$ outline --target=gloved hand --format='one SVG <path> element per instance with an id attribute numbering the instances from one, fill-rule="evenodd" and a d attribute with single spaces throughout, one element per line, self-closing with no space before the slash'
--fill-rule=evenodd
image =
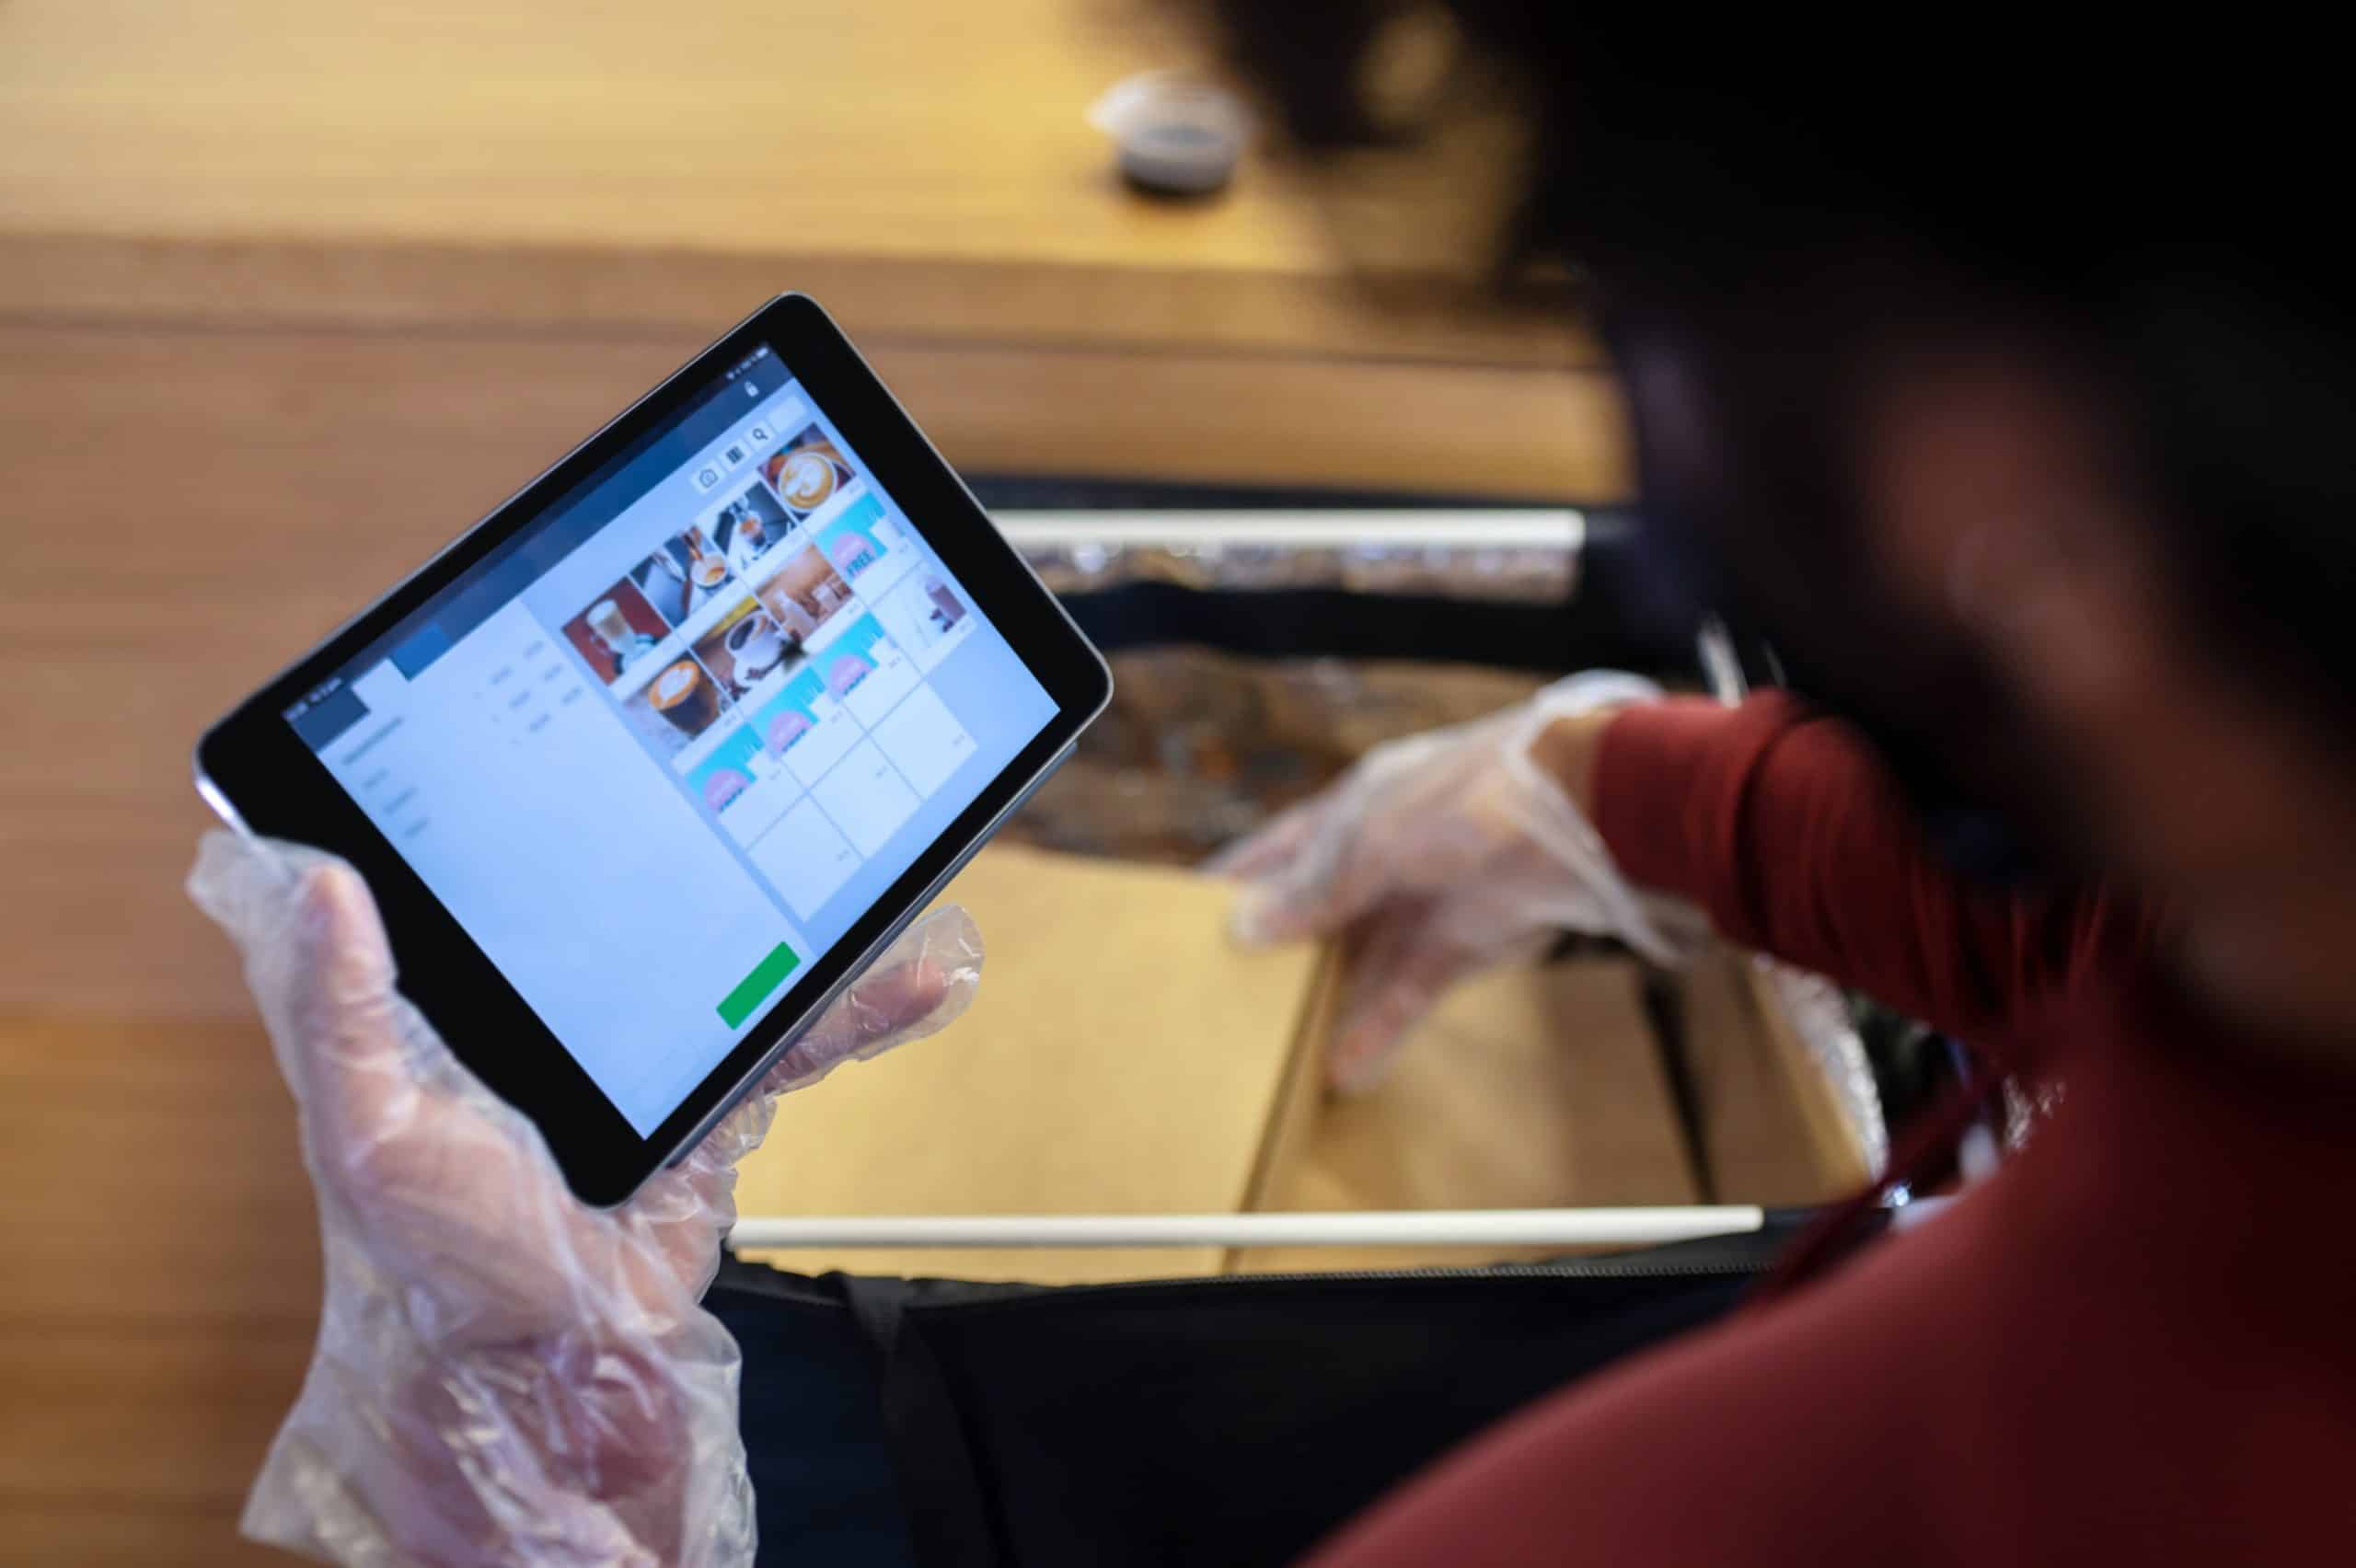
<path id="1" fill-rule="evenodd" d="M 1596 671 L 1560 681 L 1522 704 L 1474 721 L 1379 745 L 1332 787 L 1213 859 L 1205 869 L 1245 884 L 1232 917 L 1238 939 L 1257 944 L 1349 932 L 1352 957 L 1326 1069 L 1334 1086 L 1348 1092 L 1369 1088 L 1389 1065 L 1403 1037 L 1455 980 L 1477 968 L 1534 951 L 1562 929 L 1616 936 L 1655 962 L 1675 963 L 1704 928 L 1698 912 L 1632 888 L 1618 873 L 1598 836 L 1552 773 L 1532 760 L 1531 746 L 1553 724 L 1659 698 L 1659 688 L 1635 675 Z"/>
<path id="2" fill-rule="evenodd" d="M 737 1427 L 738 1349 L 699 1302 L 733 1216 L 733 1164 L 761 1140 L 777 1095 L 946 1024 L 978 985 L 979 935 L 962 909 L 937 910 L 910 929 L 690 1157 L 609 1214 L 573 1199 L 532 1124 L 480 1086 L 400 995 L 374 901 L 348 866 L 316 851 L 215 833 L 206 837 L 189 882 L 191 897 L 235 938 L 301 1118 L 302 1146 L 320 1208 L 326 1286 L 319 1334 L 306 1380 L 250 1493 L 241 1526 L 252 1538 L 341 1563 L 719 1564 L 750 1562 L 755 1542 L 751 1492 Z"/>

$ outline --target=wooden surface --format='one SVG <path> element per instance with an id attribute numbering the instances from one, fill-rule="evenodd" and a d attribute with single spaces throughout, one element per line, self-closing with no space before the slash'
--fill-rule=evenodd
<path id="1" fill-rule="evenodd" d="M 1805 1206 L 1847 1197 L 1871 1179 L 1860 1148 L 1833 1099 L 1831 1087 L 1796 1036 L 1750 953 L 1715 947 L 1686 968 L 1682 982 L 1685 1046 L 1702 1154 L 1718 1202 Z"/>
<path id="2" fill-rule="evenodd" d="M 1288 1206 L 1300 1170 L 1314 1158 L 1329 1097 L 1326 1063 L 1333 1024 L 1346 964 L 1341 943 L 1324 942 L 1300 1007 L 1288 1058 L 1267 1119 L 1241 1207 L 1249 1212 L 1283 1212 Z M 1223 1273 L 1240 1272 L 1248 1249 L 1230 1249 L 1221 1264 Z"/>
<path id="3" fill-rule="evenodd" d="M 1022 255 L 1071 263 L 1125 262 L 1145 252 L 1205 267 L 1311 271 L 1320 261 L 1313 217 L 1264 175 L 1206 225 L 1178 208 L 1069 202 L 1108 169 L 1104 140 L 1083 118 L 1094 96 L 1127 73 L 1193 49 L 1143 6 L 1071 0 L 1002 0 L 985 7 L 922 7 L 860 0 L 720 1 L 665 15 L 631 6 L 422 0 L 387 10 L 254 0 L 174 8 L 129 0 L 14 0 L 0 15 L 0 54 L 8 59 L 1 202 L 23 229 L 143 235 L 387 236 L 493 248 L 525 243 L 595 249 L 635 243 L 758 255 L 812 248 L 956 260 Z"/>
<path id="4" fill-rule="evenodd" d="M 690 12 L 533 0 L 431 0 L 390 9 L 262 0 L 167 7 L 134 0 L 14 0 L 0 7 L 0 294 L 52 314 L 293 320 L 722 324 L 779 288 L 799 287 L 833 302 L 854 329 L 1005 340 L 1261 348 L 1561 365 L 1596 362 L 1594 340 L 1561 317 L 1468 319 L 1460 309 L 1373 310 L 1348 279 L 1369 263 L 1420 297 L 1413 252 L 1341 257 L 1301 181 L 1255 154 L 1221 199 L 1178 204 L 1138 198 L 1114 176 L 1108 141 L 1084 117 L 1099 92 L 1141 68 L 1198 64 L 1206 51 L 1177 8 L 1145 0 L 1008 0 L 976 7 L 894 0 L 712 0 Z"/>
<path id="5" fill-rule="evenodd" d="M 1186 872 L 1070 859 L 1007 846 L 987 849 L 943 896 L 965 905 L 993 945 L 974 1009 L 945 1038 L 843 1070 L 814 1093 L 786 1099 L 766 1145 L 742 1169 L 737 1203 L 745 1216 L 1043 1213 L 1231 1213 L 1242 1209 L 1285 1082 L 1317 956 L 1311 948 L 1242 953 L 1225 937 L 1226 889 Z M 845 1271 L 1062 1283 L 1218 1272 L 1220 1251 L 1206 1249 L 761 1252 L 758 1257 L 803 1272 Z"/>
<path id="6" fill-rule="evenodd" d="M 1273 1186 L 1267 1206 L 1288 1211 L 1694 1204 L 1703 1200 L 1657 1053 L 1640 1005 L 1636 968 L 1623 960 L 1586 959 L 1493 971 L 1459 986 L 1410 1037 L 1389 1077 L 1368 1095 L 1324 1102 L 1312 1136 Z M 1388 1249 L 1265 1248 L 1239 1252 L 1235 1266 L 1248 1272 L 1453 1266 L 1542 1255 L 1560 1249 L 1392 1248 Z"/>
<path id="7" fill-rule="evenodd" d="M 245 1016 L 111 1017 L 90 1005 L 71 1015 L 9 1011 L 0 1024 L 0 1560 L 28 1563 L 225 1563 L 288 1561 L 236 1540 L 233 1521 L 271 1433 L 297 1391 L 316 1326 L 319 1285 L 315 1216 L 298 1162 L 291 1108 L 257 1022 Z"/>

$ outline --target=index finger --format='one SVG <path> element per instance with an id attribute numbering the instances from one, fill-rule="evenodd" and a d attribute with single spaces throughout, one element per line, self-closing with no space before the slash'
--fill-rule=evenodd
<path id="1" fill-rule="evenodd" d="M 1204 874 L 1228 880 L 1251 881 L 1265 876 L 1291 861 L 1314 834 L 1321 814 L 1329 805 L 1331 796 L 1322 793 L 1288 808 L 1251 833 L 1221 848 L 1203 862 L 1199 869 Z"/>
<path id="2" fill-rule="evenodd" d="M 963 908 L 953 905 L 932 910 L 900 937 L 877 963 L 823 1014 L 781 1058 L 766 1086 L 779 1093 L 807 1085 L 847 1060 L 865 1058 L 943 1029 L 964 1010 L 977 987 L 984 950 L 978 927 Z"/>

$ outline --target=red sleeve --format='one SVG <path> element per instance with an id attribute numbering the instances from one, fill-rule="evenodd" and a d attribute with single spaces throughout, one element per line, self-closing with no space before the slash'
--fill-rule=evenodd
<path id="1" fill-rule="evenodd" d="M 1855 732 L 1779 693 L 1759 694 L 1737 709 L 1688 698 L 1629 709 L 1605 730 L 1595 768 L 1595 824 L 1623 872 L 1637 883 L 1680 894 L 1703 905 L 1722 935 L 1856 987 L 1940 1029 L 1986 1043 L 2007 1033 L 2034 1009 L 2086 984 L 2122 977 L 2142 961 L 2153 926 L 2139 905 L 2102 894 L 2006 893 L 1967 884 L 1936 858 L 1880 762 Z"/>

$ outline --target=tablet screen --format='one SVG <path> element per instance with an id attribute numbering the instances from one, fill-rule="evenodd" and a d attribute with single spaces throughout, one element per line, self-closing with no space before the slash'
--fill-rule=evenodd
<path id="1" fill-rule="evenodd" d="M 649 1136 L 1057 713 L 1055 701 L 787 366 L 762 347 L 515 534 L 284 714 L 300 737 L 641 1136 Z"/>

